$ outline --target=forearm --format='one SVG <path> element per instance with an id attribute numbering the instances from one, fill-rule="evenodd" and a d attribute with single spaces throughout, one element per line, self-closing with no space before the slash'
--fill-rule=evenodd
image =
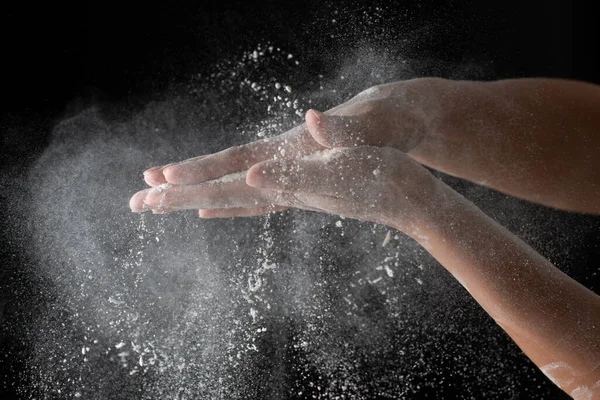
<path id="1" fill-rule="evenodd" d="M 427 217 L 413 227 L 412 236 L 424 246 L 446 269 L 456 277 L 478 302 L 536 364 L 565 391 L 572 393 L 576 388 L 585 386 L 591 390 L 596 384 L 600 396 L 600 297 L 584 287 L 560 271 L 526 244 L 484 214 L 464 198 L 440 182 L 440 188 L 432 203 Z"/>
<path id="2" fill-rule="evenodd" d="M 491 82 L 443 81 L 437 104 L 438 114 L 420 145 L 409 153 L 416 160 L 435 169 L 479 183 L 518 197 L 549 206 L 574 211 L 600 213 L 600 96 L 600 87 L 582 82 L 548 79 L 516 79 Z"/>

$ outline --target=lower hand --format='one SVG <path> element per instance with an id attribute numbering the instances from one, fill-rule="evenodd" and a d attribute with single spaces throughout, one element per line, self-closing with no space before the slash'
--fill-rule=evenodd
<path id="1" fill-rule="evenodd" d="M 311 110 L 306 115 L 306 125 L 310 138 L 304 138 L 305 144 L 304 150 L 273 160 L 261 161 L 251 166 L 243 179 L 221 182 L 205 179 L 199 183 L 185 184 L 164 183 L 160 186 L 138 192 L 132 198 L 130 204 L 133 211 L 152 210 L 157 213 L 188 209 L 198 209 L 201 217 L 223 217 L 256 215 L 291 207 L 337 214 L 353 218 L 381 223 L 398 228 L 409 234 L 427 209 L 439 187 L 437 179 L 418 163 L 400 150 L 389 147 L 357 146 L 329 148 L 321 144 L 337 144 L 342 136 L 356 139 L 361 133 L 359 120 L 354 124 L 344 125 L 343 134 L 339 126 L 340 119 Z M 199 163 L 211 158 L 218 160 L 228 153 L 239 151 L 229 149 L 215 155 L 194 159 L 185 163 Z M 216 177 L 216 169 L 202 170 L 205 177 Z M 164 176 L 171 177 L 170 166 L 162 167 Z M 176 166 L 175 175 L 183 170 Z M 307 154 L 306 149 L 313 149 L 312 155 Z M 181 178 L 189 173 L 184 169 Z"/>

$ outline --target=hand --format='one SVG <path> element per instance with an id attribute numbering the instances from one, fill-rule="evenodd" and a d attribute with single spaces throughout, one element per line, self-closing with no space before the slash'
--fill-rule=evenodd
<path id="1" fill-rule="evenodd" d="M 467 90 L 455 90 L 451 97 L 439 89 L 440 80 L 415 80 L 380 86 L 362 93 L 350 101 L 323 114 L 311 110 L 307 113 L 306 123 L 278 137 L 228 149 L 222 152 L 146 171 L 145 179 L 153 188 L 136 193 L 129 202 L 133 211 L 165 212 L 181 209 L 200 209 L 200 217 L 253 215 L 289 207 L 329 212 L 388 225 L 407 233 L 423 246 L 470 291 L 473 296 L 535 363 L 571 395 L 589 393 L 592 397 L 598 391 L 598 329 L 600 318 L 600 297 L 568 277 L 529 247 L 431 174 L 415 160 L 426 160 L 429 166 L 446 165 L 446 172 L 456 172 L 465 164 L 468 171 L 487 171 L 483 176 L 506 176 L 507 172 L 488 160 L 488 141 L 501 140 L 511 132 L 512 122 L 497 112 L 506 92 L 499 91 L 512 83 L 489 84 L 461 83 L 454 87 L 468 88 L 473 96 L 466 96 Z M 511 151 L 499 152 L 507 157 L 526 146 L 510 140 L 503 145 Z M 493 135 L 476 123 L 484 115 L 483 121 L 492 121 Z M 459 104 L 458 112 L 449 112 L 453 102 Z M 228 174 L 236 172 L 244 179 L 234 180 Z M 523 166 L 517 162 L 515 172 L 522 173 Z M 212 181 L 227 175 L 221 182 Z"/>
<path id="2" fill-rule="evenodd" d="M 275 161 L 265 161 L 257 164 L 248 171 L 245 181 L 248 185 L 266 193 L 272 203 L 277 205 L 337 214 L 356 219 L 380 223 L 400 229 L 410 235 L 418 234 L 420 222 L 429 211 L 438 190 L 438 180 L 419 164 L 408 156 L 396 149 L 364 146 L 349 148 L 336 148 L 323 152 L 317 156 L 306 159 Z M 311 133 L 317 137 L 317 133 L 311 129 Z"/>
<path id="3" fill-rule="evenodd" d="M 443 91 L 448 90 L 445 80 L 434 78 L 422 78 L 375 86 L 360 93 L 348 101 L 326 112 L 328 116 L 328 134 L 315 143 L 308 131 L 306 124 L 302 124 L 279 136 L 265 139 L 240 146 L 230 148 L 218 153 L 194 158 L 169 165 L 151 168 L 144 172 L 145 181 L 152 187 L 167 183 L 176 184 L 197 184 L 232 173 L 246 170 L 258 162 L 275 158 L 296 158 L 326 148 L 364 145 L 392 147 L 408 153 L 420 144 L 426 134 L 434 128 L 435 117 L 440 115 L 440 100 Z"/>
<path id="4" fill-rule="evenodd" d="M 151 210 L 157 214 L 182 209 L 200 209 L 200 217 L 224 217 L 257 215 L 286 208 L 274 201 L 272 191 L 257 190 L 240 181 L 215 184 L 211 181 L 232 173 L 247 170 L 255 164 L 267 160 L 295 160 L 324 149 L 335 147 L 348 147 L 364 145 L 392 147 L 407 152 L 417 147 L 432 124 L 432 119 L 427 116 L 437 114 L 431 110 L 436 106 L 430 100 L 436 96 L 422 95 L 436 90 L 442 81 L 438 79 L 417 79 L 377 86 L 363 92 L 347 102 L 327 112 L 321 124 L 317 124 L 320 113 L 308 113 L 307 122 L 279 136 L 228 149 L 215 154 L 193 158 L 182 162 L 149 169 L 144 174 L 145 181 L 154 188 L 140 191 L 130 201 L 131 209 L 136 212 Z M 308 130 L 312 126 L 313 134 Z"/>
<path id="5" fill-rule="evenodd" d="M 325 150 L 308 157 L 263 161 L 252 166 L 242 180 L 224 183 L 206 182 L 188 185 L 169 185 L 140 192 L 132 198 L 132 209 L 136 210 L 145 205 L 160 212 L 200 207 L 202 217 L 241 215 L 249 215 L 270 210 L 292 207 L 344 215 L 353 218 L 381 223 L 398 228 L 409 234 L 414 234 L 418 221 L 425 212 L 437 189 L 437 180 L 423 167 L 401 151 L 387 147 L 358 146 Z M 340 120 L 311 110 L 307 114 L 307 125 L 311 136 L 316 143 L 326 143 L 339 134 L 336 123 Z M 344 130 L 349 137 L 356 137 L 358 132 L 348 129 Z"/>

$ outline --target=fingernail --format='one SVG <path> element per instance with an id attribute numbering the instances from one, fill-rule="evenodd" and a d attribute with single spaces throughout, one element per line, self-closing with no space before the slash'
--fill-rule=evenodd
<path id="1" fill-rule="evenodd" d="M 204 210 L 200 209 L 198 214 L 200 218 L 205 219 L 213 218 L 214 217 L 210 216 L 209 210 Z"/>

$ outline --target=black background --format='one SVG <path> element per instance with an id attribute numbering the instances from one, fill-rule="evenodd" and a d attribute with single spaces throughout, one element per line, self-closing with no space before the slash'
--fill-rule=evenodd
<path id="1" fill-rule="evenodd" d="M 47 3 L 42 5 L 25 2 L 2 7 L 2 68 L 1 163 L 4 173 L 21 173 L 43 149 L 54 123 L 93 104 L 141 104 L 161 94 L 171 85 L 189 80 L 189 74 L 265 39 L 292 49 L 301 49 L 311 40 L 300 28 L 313 10 L 322 6 L 322 2 L 265 1 L 260 3 L 222 0 L 209 2 L 161 2 L 155 5 L 143 4 L 94 2 L 71 5 Z M 434 15 L 455 28 L 441 40 L 430 44 L 425 50 L 450 61 L 466 58 L 482 59 L 493 64 L 498 78 L 533 76 L 561 77 L 600 82 L 597 39 L 594 21 L 585 22 L 591 10 L 577 9 L 568 2 L 463 2 L 403 1 L 385 5 L 402 11 L 409 10 L 414 20 L 427 19 Z M 0 306 L 0 323 L 13 326 L 20 325 L 19 296 L 34 279 L 20 273 L 20 264 L 28 262 L 26 254 L 20 251 L 18 233 L 1 218 L 3 238 L 0 257 L 4 264 L 0 273 L 2 294 Z M 12 377 L 20 368 L 19 358 L 0 358 L 0 398 L 16 398 Z M 16 330 L 0 333 L 0 354 L 27 352 L 22 347 Z M 594 246 L 589 255 L 580 255 L 591 266 L 597 262 L 597 250 Z M 11 205 L 3 204 L 2 213 Z M 11 190 L 10 186 L 3 185 L 3 190 Z"/>
<path id="2" fill-rule="evenodd" d="M 174 83 L 189 79 L 189 73 L 226 57 L 265 39 L 291 49 L 313 39 L 305 37 L 301 26 L 309 17 L 310 11 L 323 6 L 321 1 L 298 2 L 276 1 L 252 2 L 223 0 L 225 1 L 160 3 L 154 5 L 129 3 L 36 4 L 25 2 L 3 6 L 2 17 L 3 90 L 3 164 L 15 157 L 19 159 L 42 146 L 53 122 L 93 104 L 105 101 L 141 102 L 161 92 Z M 385 5 L 401 12 L 410 11 L 414 21 L 430 19 L 433 14 L 455 29 L 425 47 L 437 57 L 456 60 L 474 56 L 493 63 L 498 78 L 528 76 L 562 77 L 596 82 L 600 80 L 596 27 L 589 8 L 567 2 L 523 2 L 400 1 Z M 16 126 L 26 129 L 27 135 L 6 133 Z M 374 4 L 354 1 L 342 4 Z"/>

